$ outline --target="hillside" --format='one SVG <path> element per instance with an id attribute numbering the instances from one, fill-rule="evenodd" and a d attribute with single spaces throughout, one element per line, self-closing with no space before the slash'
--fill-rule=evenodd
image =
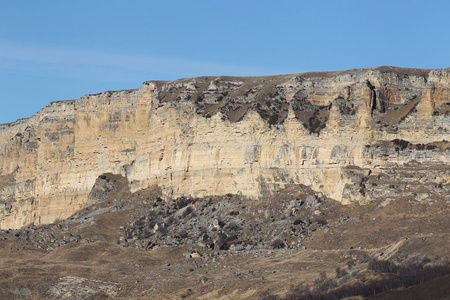
<path id="1" fill-rule="evenodd" d="M 425 290 L 435 289 L 439 298 L 449 290 L 440 277 L 448 273 L 450 178 L 450 69 L 428 70 L 384 67 L 257 77 L 196 77 L 167 82 L 153 81 L 143 83 L 139 89 L 86 95 L 77 100 L 51 102 L 30 118 L 0 125 L 0 241 L 1 257 L 0 298 L 103 299 L 107 298 L 278 299 L 337 299 L 346 296 L 368 296 L 367 290 L 379 292 L 415 285 L 416 290 L 426 282 Z"/>

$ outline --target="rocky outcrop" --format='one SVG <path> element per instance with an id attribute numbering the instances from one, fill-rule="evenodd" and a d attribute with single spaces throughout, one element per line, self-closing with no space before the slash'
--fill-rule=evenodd
<path id="1" fill-rule="evenodd" d="M 155 185 L 160 187 L 165 198 L 184 196 L 200 197 L 211 195 L 240 194 L 252 199 L 275 194 L 277 190 L 296 184 L 302 184 L 344 203 L 357 201 L 363 204 L 387 195 L 377 176 L 389 170 L 411 169 L 413 163 L 428 171 L 426 182 L 439 185 L 431 194 L 444 197 L 448 195 L 450 150 L 450 69 L 423 70 L 380 67 L 372 69 L 359 69 L 337 72 L 309 73 L 262 77 L 203 77 L 164 82 L 145 82 L 139 89 L 86 95 L 77 100 L 52 102 L 30 118 L 0 126 L 0 228 L 18 228 L 28 224 L 43 224 L 66 218 L 84 206 L 98 176 L 104 173 L 122 174 L 127 179 L 132 192 Z M 413 171 L 413 182 L 421 182 Z"/>

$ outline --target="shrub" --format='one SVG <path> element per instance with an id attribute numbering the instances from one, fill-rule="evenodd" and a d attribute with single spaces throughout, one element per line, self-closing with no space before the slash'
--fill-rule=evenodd
<path id="1" fill-rule="evenodd" d="M 272 247 L 275 249 L 280 249 L 285 247 L 285 243 L 280 239 L 275 239 L 272 243 Z"/>
<path id="2" fill-rule="evenodd" d="M 402 150 L 403 150 L 407 148 L 410 144 L 410 142 L 400 139 L 395 139 L 391 141 L 395 144 L 394 145 L 400 146 L 398 147 Z"/>

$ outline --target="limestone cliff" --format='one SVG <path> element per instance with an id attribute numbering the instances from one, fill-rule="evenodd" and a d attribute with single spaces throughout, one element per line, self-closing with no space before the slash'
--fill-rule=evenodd
<path id="1" fill-rule="evenodd" d="M 379 68 L 261 77 L 203 77 L 163 82 L 146 82 L 138 89 L 86 95 L 77 100 L 52 102 L 30 118 L 0 125 L 0 228 L 17 228 L 29 224 L 43 224 L 68 217 L 84 205 L 98 176 L 106 172 L 120 174 L 127 178 L 132 192 L 158 184 L 166 198 L 184 195 L 199 196 L 234 193 L 253 198 L 270 195 L 289 185 L 305 184 L 329 197 L 345 203 L 356 201 L 363 203 L 390 195 L 376 175 L 415 164 L 423 167 L 424 182 L 441 186 L 436 195 L 444 197 L 449 194 L 450 178 L 450 69 L 425 70 L 378 67 Z M 372 180 L 371 187 L 366 186 Z"/>

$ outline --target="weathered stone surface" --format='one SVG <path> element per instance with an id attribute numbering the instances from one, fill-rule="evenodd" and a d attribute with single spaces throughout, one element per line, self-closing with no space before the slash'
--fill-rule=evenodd
<path id="1" fill-rule="evenodd" d="M 401 168 L 415 162 L 437 171 L 423 180 L 440 185 L 427 192 L 448 195 L 450 181 L 449 160 L 450 120 L 449 116 L 450 90 L 450 69 L 423 70 L 380 67 L 373 69 L 358 69 L 339 72 L 310 73 L 264 77 L 203 77 L 165 82 L 146 82 L 139 89 L 82 96 L 79 100 L 52 102 L 30 118 L 0 126 L 0 228 L 17 228 L 31 224 L 43 224 L 66 218 L 84 206 L 99 175 L 106 173 L 120 174 L 128 179 L 132 192 L 158 184 L 165 199 L 183 196 L 201 197 L 211 195 L 239 194 L 253 199 L 274 194 L 279 189 L 295 184 L 305 184 L 329 197 L 345 203 L 357 201 L 365 203 L 388 193 L 383 186 L 378 189 L 368 188 L 367 180 L 376 184 L 376 176 L 384 174 L 395 166 Z M 428 191 L 418 191 L 422 196 Z"/>

